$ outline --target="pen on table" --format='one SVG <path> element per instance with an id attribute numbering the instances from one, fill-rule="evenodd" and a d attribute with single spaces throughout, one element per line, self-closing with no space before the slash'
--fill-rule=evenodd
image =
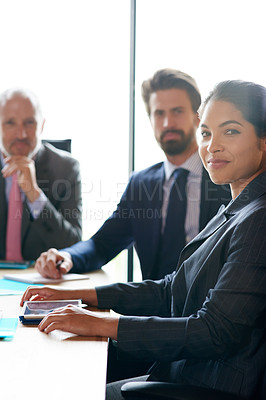
<path id="1" fill-rule="evenodd" d="M 59 260 L 56 264 L 56 269 L 60 270 L 60 267 L 61 265 L 64 261 L 64 259 Z"/>

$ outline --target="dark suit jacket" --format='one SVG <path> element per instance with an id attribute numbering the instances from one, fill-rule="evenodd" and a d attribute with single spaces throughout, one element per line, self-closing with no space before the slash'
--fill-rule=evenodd
<path id="1" fill-rule="evenodd" d="M 266 308 L 266 171 L 252 181 L 232 203 L 226 208 L 222 206 L 216 217 L 211 220 L 204 230 L 183 249 L 177 271 L 161 280 L 127 284 L 116 284 L 97 288 L 98 301 L 100 308 L 112 308 L 117 312 L 128 316 L 120 317 L 117 347 L 120 352 L 144 360 L 158 360 L 150 379 L 162 381 L 185 383 L 208 387 L 248 397 L 252 396 L 260 376 L 265 369 L 266 357 L 265 329 Z"/>
<path id="2" fill-rule="evenodd" d="M 34 260 L 39 256 L 41 252 L 45 251 L 51 247 L 61 247 L 71 245 L 75 243 L 81 239 L 81 185 L 79 163 L 66 152 L 59 151 L 49 144 L 45 144 L 40 149 L 35 159 L 36 175 L 38 184 L 48 198 L 46 205 L 38 218 L 33 220 L 25 200 L 23 205 L 22 228 L 22 238 L 21 236 L 23 258 L 27 260 Z M 5 242 L 7 218 L 7 205 L 5 191 L 5 181 L 1 173 L 0 176 L 0 259 L 5 259 Z"/>
<path id="3" fill-rule="evenodd" d="M 140 262 L 142 273 L 144 279 L 157 279 L 157 275 L 156 264 L 161 235 L 161 225 L 162 217 L 161 213 L 163 197 L 164 167 L 163 163 L 159 163 L 149 168 L 134 174 L 132 176 L 116 210 L 91 239 L 77 244 L 71 248 L 65 249 L 71 254 L 74 265 L 72 272 L 83 272 L 99 268 L 108 262 L 123 250 L 128 248 L 134 245 L 136 249 Z M 200 218 L 199 225 L 201 230 L 216 213 L 222 203 L 228 203 L 231 198 L 230 190 L 228 186 L 224 187 L 214 185 L 210 180 L 206 171 L 204 169 L 201 190 Z M 179 255 L 173 247 L 173 251 L 176 261 L 171 265 L 166 264 L 163 269 L 167 273 L 172 272 L 176 267 Z"/>

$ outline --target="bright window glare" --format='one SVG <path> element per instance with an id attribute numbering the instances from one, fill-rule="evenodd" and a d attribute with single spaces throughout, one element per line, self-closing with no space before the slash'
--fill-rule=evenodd
<path id="1" fill-rule="evenodd" d="M 130 12 L 130 2 L 123 0 L 79 0 L 75 1 L 57 0 L 0 0 L 1 20 L 0 26 L 1 48 L 1 69 L 0 92 L 10 87 L 19 86 L 28 88 L 35 92 L 39 98 L 46 121 L 43 138 L 72 138 L 72 155 L 79 159 L 81 165 L 83 189 L 84 239 L 95 232 L 116 205 L 128 179 L 129 84 Z"/>
<path id="2" fill-rule="evenodd" d="M 34 91 L 40 100 L 46 120 L 43 138 L 72 138 L 72 155 L 80 160 L 83 188 L 84 239 L 94 233 L 115 207 L 128 181 L 129 83 L 130 43 L 130 0 L 0 0 L 1 73 L 0 91 L 16 86 L 26 87 Z M 136 49 L 136 124 L 136 169 L 142 169 L 165 158 L 156 143 L 142 102 L 140 89 L 142 81 L 148 78 L 159 68 L 172 67 L 185 71 L 196 79 L 204 97 L 218 81 L 226 79 L 240 79 L 251 80 L 266 86 L 265 26 L 266 0 L 185 0 L 137 0 Z"/>
<path id="3" fill-rule="evenodd" d="M 266 0 L 225 0 L 221 1 L 209 0 L 189 0 L 185 1 L 177 0 L 137 0 L 137 21 L 136 30 L 137 34 L 136 97 L 136 169 L 141 169 L 160 161 L 164 160 L 164 155 L 156 143 L 141 98 L 140 86 L 143 81 L 153 75 L 155 71 L 161 68 L 170 67 L 182 70 L 195 78 L 204 98 L 217 82 L 228 79 L 240 79 L 253 81 L 266 86 L 266 53 L 264 47 L 266 34 L 265 28 Z"/>

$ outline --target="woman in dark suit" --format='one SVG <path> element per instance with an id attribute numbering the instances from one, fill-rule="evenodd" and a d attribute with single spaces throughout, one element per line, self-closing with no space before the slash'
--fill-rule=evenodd
<path id="1" fill-rule="evenodd" d="M 123 316 L 102 317 L 84 309 L 78 309 L 71 306 L 52 313 L 43 319 L 39 327 L 41 331 L 48 333 L 56 328 L 87 336 L 108 336 L 116 342 L 118 353 L 129 359 L 156 362 L 149 375 L 140 379 L 144 380 L 170 382 L 214 389 L 248 398 L 253 397 L 265 368 L 266 255 L 266 87 L 243 81 L 228 81 L 218 84 L 206 100 L 201 111 L 201 122 L 199 132 L 199 151 L 204 165 L 213 181 L 218 184 L 230 183 L 233 199 L 226 208 L 222 206 L 217 214 L 201 232 L 182 251 L 176 271 L 161 280 L 103 286 L 92 289 L 71 291 L 46 288 L 29 288 L 23 296 L 22 302 L 36 296 L 35 300 L 82 298 L 85 303 L 103 308 L 111 308 Z M 120 399 L 121 381 L 107 385 L 107 399 Z"/>

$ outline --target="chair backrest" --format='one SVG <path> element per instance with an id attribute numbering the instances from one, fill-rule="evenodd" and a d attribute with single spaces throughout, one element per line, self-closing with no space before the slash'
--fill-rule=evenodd
<path id="1" fill-rule="evenodd" d="M 67 151 L 67 152 L 71 153 L 71 139 L 53 140 L 48 139 L 44 139 L 43 138 L 42 143 L 48 143 L 61 150 Z"/>

